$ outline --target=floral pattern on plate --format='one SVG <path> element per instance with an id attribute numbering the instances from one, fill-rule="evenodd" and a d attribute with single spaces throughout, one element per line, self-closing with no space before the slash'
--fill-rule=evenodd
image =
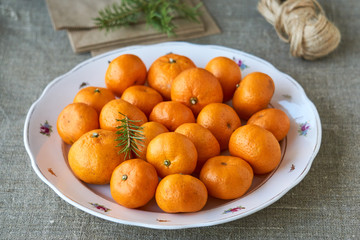
<path id="1" fill-rule="evenodd" d="M 49 121 L 45 121 L 45 123 L 44 124 L 40 124 L 40 133 L 43 135 L 45 135 L 49 137 L 50 136 L 52 131 L 52 126 L 47 122 Z"/>
<path id="2" fill-rule="evenodd" d="M 245 64 L 244 61 L 239 58 L 233 57 L 234 62 L 235 61 L 242 71 L 246 69 L 247 67 L 248 69 L 248 65 Z"/>
<path id="3" fill-rule="evenodd" d="M 227 210 L 224 211 L 223 214 L 232 213 L 237 212 L 243 209 L 245 209 L 245 207 L 240 206 L 236 206 L 238 207 L 231 208 Z"/>
<path id="4" fill-rule="evenodd" d="M 306 136 L 307 135 L 309 130 L 310 130 L 310 124 L 307 122 L 299 124 L 299 127 L 298 131 L 299 135 L 304 136 Z"/>
<path id="5" fill-rule="evenodd" d="M 92 206 L 99 210 L 104 211 L 102 212 L 106 212 L 110 211 L 110 209 L 106 207 L 102 206 L 104 205 L 100 205 L 97 203 L 90 203 Z"/>

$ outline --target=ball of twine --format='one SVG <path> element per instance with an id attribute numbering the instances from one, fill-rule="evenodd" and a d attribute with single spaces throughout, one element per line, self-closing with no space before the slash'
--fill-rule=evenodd
<path id="1" fill-rule="evenodd" d="M 258 4 L 258 10 L 270 24 L 274 26 L 279 37 L 284 41 L 290 44 L 290 51 L 293 56 L 297 57 L 301 57 L 308 60 L 313 60 L 327 55 L 331 52 L 336 49 L 340 42 L 341 36 L 340 32 L 337 27 L 328 20 L 322 7 L 316 0 L 288 0 L 284 1 L 278 0 L 260 0 Z"/>

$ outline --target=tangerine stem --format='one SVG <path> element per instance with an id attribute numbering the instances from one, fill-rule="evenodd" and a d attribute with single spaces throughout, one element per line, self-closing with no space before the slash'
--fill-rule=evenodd
<path id="1" fill-rule="evenodd" d="M 172 59 L 174 58 L 169 58 L 169 63 L 176 63 L 176 60 Z"/>
<path id="2" fill-rule="evenodd" d="M 99 137 L 99 134 L 98 133 L 94 133 L 90 136 L 93 138 L 95 138 Z"/>
<path id="3" fill-rule="evenodd" d="M 170 160 L 166 159 L 165 161 L 164 159 L 164 165 L 168 167 L 172 164 L 171 163 Z"/>
<path id="4" fill-rule="evenodd" d="M 190 98 L 190 103 L 191 105 L 195 105 L 198 101 L 199 100 L 195 97 L 191 97 L 193 98 Z"/>

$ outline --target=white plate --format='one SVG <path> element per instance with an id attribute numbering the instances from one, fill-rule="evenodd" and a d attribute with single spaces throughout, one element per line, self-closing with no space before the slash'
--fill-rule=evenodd
<path id="1" fill-rule="evenodd" d="M 32 166 L 39 177 L 48 185 L 63 199 L 74 206 L 88 213 L 107 220 L 119 223 L 159 229 L 175 229 L 215 225 L 235 220 L 247 216 L 268 206 L 279 199 L 305 177 L 319 149 L 321 141 L 321 125 L 318 113 L 315 107 L 307 97 L 303 89 L 294 79 L 283 73 L 267 62 L 244 52 L 219 46 L 205 45 L 198 45 L 181 42 L 171 42 L 152 45 L 127 47 L 97 56 L 82 63 L 69 72 L 53 80 L 45 89 L 41 96 L 31 107 L 27 115 L 24 128 L 24 143 L 31 160 Z M 176 214 L 168 214 L 161 211 L 153 200 L 147 205 L 140 209 L 128 209 L 116 204 L 111 197 L 108 185 L 98 186 L 85 184 L 74 177 L 67 163 L 67 153 L 68 147 L 61 140 L 56 129 L 57 116 L 65 106 L 72 102 L 75 95 L 81 87 L 88 85 L 105 87 L 104 77 L 109 61 L 122 54 L 131 53 L 140 57 L 148 68 L 155 59 L 170 52 L 177 53 L 191 58 L 198 67 L 204 67 L 209 60 L 218 56 L 225 56 L 233 59 L 238 62 L 244 76 L 251 72 L 260 71 L 269 75 L 274 79 L 276 89 L 271 102 L 272 107 L 283 109 L 291 119 L 291 126 L 287 138 L 281 142 L 282 152 L 282 160 L 278 168 L 271 173 L 263 176 L 256 176 L 253 185 L 246 195 L 236 200 L 226 201 L 210 198 L 204 209 L 196 213 Z"/>

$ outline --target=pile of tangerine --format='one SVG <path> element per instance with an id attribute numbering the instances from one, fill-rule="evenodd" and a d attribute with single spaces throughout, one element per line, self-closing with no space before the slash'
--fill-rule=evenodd
<path id="1" fill-rule="evenodd" d="M 146 205 L 153 197 L 161 210 L 171 213 L 200 211 L 205 205 L 209 196 L 221 199 L 236 199 L 246 193 L 252 184 L 254 174 L 265 174 L 274 170 L 280 162 L 281 156 L 279 141 L 283 139 L 289 131 L 290 123 L 288 116 L 279 109 L 267 108 L 276 87 L 271 77 L 264 73 L 258 72 L 250 73 L 242 79 L 240 68 L 234 61 L 226 57 L 217 57 L 209 61 L 205 68 L 198 68 L 189 57 L 171 53 L 160 57 L 154 61 L 148 71 L 145 65 L 137 55 L 124 54 L 116 58 L 109 64 L 105 77 L 106 88 L 92 86 L 81 89 L 76 95 L 73 102 L 64 108 L 58 117 L 57 130 L 64 142 L 71 145 L 68 155 L 69 164 L 74 174 L 82 181 L 92 184 L 110 184 L 111 195 L 117 203 L 129 208 L 136 208 Z M 125 138 L 131 143 L 139 143 L 131 154 L 130 159 L 123 153 L 119 153 L 117 127 L 125 116 L 139 126 L 145 139 Z M 220 155 L 224 150 L 229 150 L 230 155 Z M 248 122 L 241 127 L 241 119 Z M 232 106 L 223 103 L 232 100 Z"/>

